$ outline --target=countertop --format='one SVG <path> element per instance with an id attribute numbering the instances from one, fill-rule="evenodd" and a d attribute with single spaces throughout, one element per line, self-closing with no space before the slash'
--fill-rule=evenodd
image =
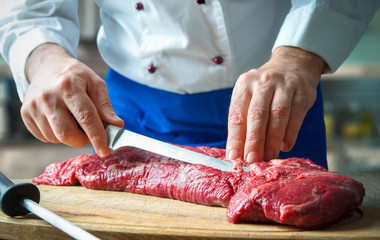
<path id="1" fill-rule="evenodd" d="M 339 174 L 351 177 L 362 182 L 366 189 L 366 195 L 362 206 L 357 209 L 351 214 L 346 216 L 338 223 L 323 229 L 310 231 L 294 227 L 274 224 L 231 224 L 225 219 L 226 208 L 205 206 L 168 199 L 129 193 L 92 190 L 78 186 L 58 187 L 43 185 L 38 185 L 42 196 L 40 204 L 89 232 L 102 239 L 252 239 L 356 239 L 380 239 L 380 189 L 376 186 L 380 181 L 380 172 L 339 172 Z M 11 218 L 0 213 L 0 239 L 68 239 L 67 235 L 31 214 L 23 217 Z M 26 180 L 14 180 L 14 182 L 23 182 Z"/>

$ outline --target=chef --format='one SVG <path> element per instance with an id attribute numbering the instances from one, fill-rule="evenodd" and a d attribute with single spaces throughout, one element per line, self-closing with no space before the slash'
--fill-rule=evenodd
<path id="1" fill-rule="evenodd" d="M 379 6 L 379 1 L 340 0 L 322 1 L 230 0 L 134 0 L 94 1 L 100 8 L 101 25 L 97 39 L 98 47 L 101 55 L 110 68 L 104 81 L 91 69 L 75 58 L 79 39 L 78 2 L 73 0 L 34 1 L 30 0 L 2 0 L 1 4 L 0 37 L 1 53 L 11 68 L 22 103 L 21 114 L 26 126 L 35 137 L 44 142 L 62 143 L 75 147 L 82 147 L 90 141 L 98 154 L 103 157 L 110 153 L 107 137 L 102 122 L 110 123 L 159 140 L 184 145 L 227 148 L 227 159 L 243 158 L 250 163 L 269 160 L 274 158 L 301 157 L 307 158 L 327 168 L 325 133 L 320 78 L 321 74 L 335 71 L 347 57 L 366 30 L 368 24 Z"/>

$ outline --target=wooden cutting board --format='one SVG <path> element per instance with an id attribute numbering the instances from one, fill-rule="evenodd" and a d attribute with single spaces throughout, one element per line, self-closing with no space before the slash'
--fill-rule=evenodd
<path id="1" fill-rule="evenodd" d="M 86 189 L 80 186 L 60 187 L 38 185 L 42 196 L 40 204 L 45 207 L 98 237 L 102 239 L 290 239 L 380 239 L 380 209 L 362 206 L 336 224 L 325 229 L 309 231 L 294 227 L 271 224 L 232 224 L 226 221 L 226 208 L 203 206 L 174 200 L 121 192 L 115 192 L 92 190 Z M 12 218 L 0 213 L 0 239 L 68 239 L 67 235 L 32 214 L 22 217 Z"/>

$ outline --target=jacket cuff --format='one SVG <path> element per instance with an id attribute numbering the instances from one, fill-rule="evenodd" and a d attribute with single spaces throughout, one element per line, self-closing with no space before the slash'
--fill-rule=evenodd
<path id="1" fill-rule="evenodd" d="M 291 46 L 298 47 L 316 54 L 323 58 L 330 68 L 331 73 L 336 71 L 349 55 L 367 29 L 367 25 L 361 22 L 343 14 L 314 4 L 310 4 L 293 10 L 289 13 L 285 19 L 278 36 L 274 45 L 273 50 L 280 46 Z"/>
<path id="2" fill-rule="evenodd" d="M 64 48 L 75 58 L 77 53 L 75 48 L 63 37 L 53 31 L 36 28 L 18 37 L 16 41 L 12 45 L 10 49 L 9 60 L 9 65 L 14 79 L 16 83 L 17 90 L 20 100 L 23 101 L 24 97 L 29 86 L 28 82 L 25 75 L 25 68 L 26 62 L 29 56 L 34 49 L 40 45 L 46 43 L 53 43 L 59 45 Z"/>

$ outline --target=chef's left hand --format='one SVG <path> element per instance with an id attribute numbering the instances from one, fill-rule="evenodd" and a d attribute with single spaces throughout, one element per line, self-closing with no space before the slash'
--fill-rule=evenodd
<path id="1" fill-rule="evenodd" d="M 228 122 L 227 159 L 233 160 L 240 157 L 244 158 L 249 163 L 271 160 L 278 157 L 280 151 L 290 151 L 295 143 L 300 128 L 307 112 L 315 102 L 317 94 L 316 89 L 322 73 L 326 71 L 327 65 L 322 58 L 312 53 L 299 48 L 291 47 L 277 47 L 266 64 L 257 69 L 253 69 L 241 75 L 237 81 L 232 94 Z"/>

